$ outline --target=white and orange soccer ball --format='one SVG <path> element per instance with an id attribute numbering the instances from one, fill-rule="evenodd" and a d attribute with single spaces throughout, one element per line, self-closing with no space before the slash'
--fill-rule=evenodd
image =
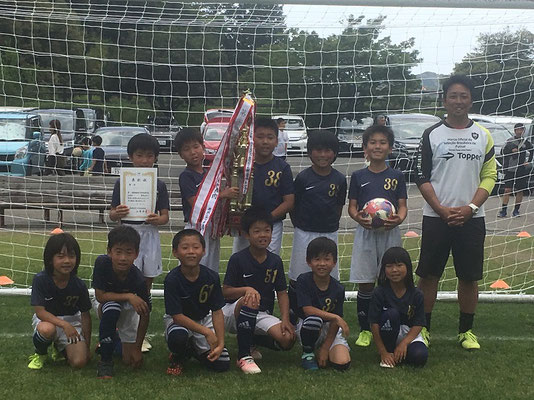
<path id="1" fill-rule="evenodd" d="M 396 212 L 394 205 L 388 200 L 383 198 L 376 198 L 369 201 L 364 205 L 363 209 L 364 213 L 364 217 L 370 219 L 371 221 L 372 228 L 376 230 L 384 230 L 384 221 L 388 219 Z"/>

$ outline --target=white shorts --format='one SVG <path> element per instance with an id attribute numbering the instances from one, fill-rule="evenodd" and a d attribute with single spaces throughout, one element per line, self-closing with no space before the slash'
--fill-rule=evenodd
<path id="1" fill-rule="evenodd" d="M 205 266 L 217 273 L 219 272 L 220 252 L 220 238 L 213 238 L 208 234 L 204 236 L 206 246 L 205 247 L 205 254 L 200 263 Z M 192 224 L 186 223 L 184 229 L 196 229 Z M 211 232 L 211 222 L 207 227 L 206 231 Z"/>
<path id="2" fill-rule="evenodd" d="M 61 319 L 67 322 L 73 326 L 80 335 L 82 341 L 86 341 L 82 334 L 81 313 L 79 312 L 73 315 L 57 316 L 57 318 Z M 53 340 L 55 343 L 58 351 L 63 351 L 67 345 L 71 344 L 68 339 L 63 329 L 56 326 L 56 332 L 55 336 Z M 32 321 L 32 325 L 35 334 L 36 329 L 37 331 L 37 325 L 42 321 L 33 313 Z"/>
<path id="3" fill-rule="evenodd" d="M 400 327 L 399 334 L 397 338 L 396 343 L 397 345 L 403 340 L 410 330 L 411 329 L 409 326 L 400 324 Z M 418 342 L 423 342 L 424 344 L 424 340 L 420 332 L 412 341 L 411 343 Z"/>
<path id="4" fill-rule="evenodd" d="M 211 348 L 207 341 L 205 336 L 200 333 L 192 331 L 184 327 L 180 327 L 188 331 L 189 338 L 192 338 L 192 344 L 197 354 L 200 355 L 210 350 Z M 212 320 L 212 316 L 211 312 L 207 315 L 202 320 L 194 321 L 202 326 L 214 331 Z M 172 316 L 165 313 L 163 317 L 165 326 L 165 338 L 167 341 L 167 331 L 170 326 L 174 323 Z"/>
<path id="5" fill-rule="evenodd" d="M 261 335 L 267 335 L 270 328 L 282 322 L 280 319 L 264 311 L 259 311 L 256 320 L 255 333 Z M 227 303 L 222 309 L 224 317 L 225 327 L 226 332 L 233 333 L 233 334 L 237 333 L 237 330 L 235 314 L 235 310 L 238 300 L 233 303 Z"/>
<path id="6" fill-rule="evenodd" d="M 118 331 L 119 336 L 122 342 L 127 343 L 135 343 L 137 338 L 137 332 L 139 324 L 140 318 L 139 314 L 135 310 L 132 305 L 128 302 L 118 302 L 121 306 L 121 311 L 119 319 L 116 327 Z M 100 303 L 95 299 L 92 300 L 93 308 L 100 319 L 101 316 Z"/>
<path id="7" fill-rule="evenodd" d="M 292 252 L 289 269 L 288 276 L 290 280 L 296 281 L 299 275 L 311 271 L 306 260 L 306 253 L 308 244 L 314 239 L 320 237 L 326 237 L 338 243 L 338 232 L 324 233 L 305 231 L 298 228 L 294 228 L 294 232 L 292 248 Z M 337 263 L 335 267 L 331 272 L 331 276 L 338 280 L 339 280 L 339 269 Z"/>
<path id="8" fill-rule="evenodd" d="M 147 278 L 153 278 L 162 274 L 162 267 L 161 246 L 159 230 L 157 226 L 149 224 L 128 224 L 132 227 L 140 234 L 140 243 L 139 254 L 134 263 L 138 269 L 142 272 L 143 276 Z"/>
<path id="9" fill-rule="evenodd" d="M 278 255 L 280 255 L 281 245 L 282 247 L 283 229 L 283 221 L 278 221 L 273 224 L 272 236 L 271 241 L 268 247 L 269 251 Z M 234 236 L 232 253 L 233 254 L 249 246 L 249 241 L 243 236 L 235 234 Z"/>
<path id="10" fill-rule="evenodd" d="M 402 243 L 399 226 L 387 231 L 368 230 L 359 225 L 355 230 L 353 248 L 351 262 L 350 276 L 349 281 L 353 283 L 374 283 L 376 280 L 380 271 L 380 266 L 382 257 L 385 251 L 392 247 L 400 247 Z"/>
<path id="11" fill-rule="evenodd" d="M 338 345 L 342 345 L 346 347 L 350 352 L 350 348 L 346 339 L 343 337 L 341 328 L 339 328 L 335 338 L 330 347 L 329 350 Z M 319 337 L 315 344 L 315 349 L 321 346 L 325 339 L 328 332 L 330 326 L 330 322 L 326 322 L 322 325 Z M 300 333 L 304 320 L 299 318 L 297 325 L 296 332 L 300 342 L 302 345 Z"/>

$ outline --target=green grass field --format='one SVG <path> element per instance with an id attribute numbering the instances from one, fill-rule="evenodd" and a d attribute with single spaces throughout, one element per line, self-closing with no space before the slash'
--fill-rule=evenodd
<path id="1" fill-rule="evenodd" d="M 154 348 L 145 356 L 143 369 L 132 371 L 116 362 L 116 375 L 110 382 L 96 379 L 96 358 L 83 370 L 73 371 L 65 363 L 47 364 L 40 372 L 27 369 L 27 357 L 34 352 L 31 337 L 31 310 L 28 297 L 0 296 L 0 399 L 58 399 L 62 398 L 93 399 L 287 399 L 489 399 L 529 399 L 534 397 L 531 354 L 534 341 L 534 307 L 529 304 L 480 304 L 475 322 L 475 330 L 483 347 L 480 351 L 468 352 L 459 347 L 455 339 L 457 331 L 457 305 L 452 303 L 438 303 L 433 316 L 433 334 L 428 365 L 421 370 L 402 365 L 392 370 L 380 368 L 374 344 L 367 348 L 353 346 L 357 333 L 354 303 L 348 303 L 345 308 L 346 317 L 352 330 L 350 336 L 352 368 L 344 373 L 327 370 L 306 373 L 299 367 L 300 349 L 297 344 L 290 352 L 263 351 L 264 359 L 258 363 L 264 372 L 255 376 L 245 376 L 234 365 L 237 349 L 235 336 L 228 334 L 226 339 L 232 360 L 231 371 L 219 375 L 203 369 L 194 359 L 186 363 L 184 375 L 172 378 L 165 374 L 168 353 L 163 336 L 163 300 L 155 299 L 149 331 Z M 98 321 L 93 318 L 93 344 L 97 341 Z"/>

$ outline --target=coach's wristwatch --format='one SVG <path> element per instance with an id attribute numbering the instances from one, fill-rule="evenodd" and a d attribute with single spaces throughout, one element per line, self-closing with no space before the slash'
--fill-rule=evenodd
<path id="1" fill-rule="evenodd" d="M 476 215 L 479 211 L 479 207 L 473 203 L 470 203 L 469 206 L 471 208 L 473 216 L 474 215 Z"/>

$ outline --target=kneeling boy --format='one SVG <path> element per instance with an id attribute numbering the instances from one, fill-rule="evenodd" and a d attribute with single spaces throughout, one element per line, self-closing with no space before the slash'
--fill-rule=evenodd
<path id="1" fill-rule="evenodd" d="M 282 261 L 279 256 L 267 250 L 271 240 L 273 223 L 271 214 L 263 208 L 253 207 L 244 213 L 241 223 L 242 231 L 249 242 L 250 246 L 232 255 L 229 260 L 223 284 L 223 294 L 228 303 L 223 309 L 225 320 L 225 327 L 232 333 L 237 333 L 238 349 L 238 365 L 245 374 L 254 374 L 262 371 L 256 364 L 251 354 L 251 346 L 256 345 L 262 345 L 270 348 L 288 350 L 293 346 L 295 339 L 294 329 L 289 320 L 289 302 L 287 292 L 287 285 Z M 274 295 L 275 291 L 278 298 L 281 320 L 272 315 L 274 306 Z"/>
<path id="2" fill-rule="evenodd" d="M 182 365 L 187 358 L 188 343 L 191 344 L 199 361 L 209 369 L 220 372 L 228 370 L 230 363 L 228 352 L 224 345 L 224 317 L 221 309 L 225 304 L 218 274 L 200 263 L 205 253 L 205 242 L 203 236 L 197 231 L 193 229 L 184 229 L 174 236 L 172 244 L 172 253 L 180 261 L 180 265 L 169 272 L 164 283 L 165 313 L 164 320 L 166 328 L 165 334 L 170 353 L 167 374 L 172 375 L 180 375 L 183 369 Z"/>
<path id="3" fill-rule="evenodd" d="M 335 267 L 337 262 L 337 246 L 334 241 L 326 237 L 320 237 L 312 240 L 307 247 L 306 260 L 312 271 L 299 275 L 296 284 L 296 290 L 299 320 L 297 326 L 297 332 L 300 338 L 303 350 L 302 359 L 303 368 L 309 370 L 316 370 L 320 367 L 326 367 L 328 362 L 337 370 L 343 371 L 349 368 L 351 363 L 349 346 L 345 338 L 349 336 L 349 328 L 343 317 L 343 304 L 345 296 L 344 287 L 334 278 L 329 275 Z M 317 362 L 313 351 L 317 351 Z"/>
<path id="4" fill-rule="evenodd" d="M 124 363 L 133 367 L 139 367 L 142 363 L 141 347 L 148 327 L 151 304 L 143 275 L 134 265 L 134 260 L 138 257 L 140 237 L 136 230 L 130 226 L 122 225 L 110 231 L 108 235 L 107 255 L 101 255 L 95 261 L 92 284 L 98 304 L 98 313 L 101 319 L 99 331 L 100 349 L 101 360 L 98 365 L 97 374 L 98 378 L 111 378 L 113 374 L 113 362 L 112 358 L 117 330 L 122 344 L 122 357 Z"/>

